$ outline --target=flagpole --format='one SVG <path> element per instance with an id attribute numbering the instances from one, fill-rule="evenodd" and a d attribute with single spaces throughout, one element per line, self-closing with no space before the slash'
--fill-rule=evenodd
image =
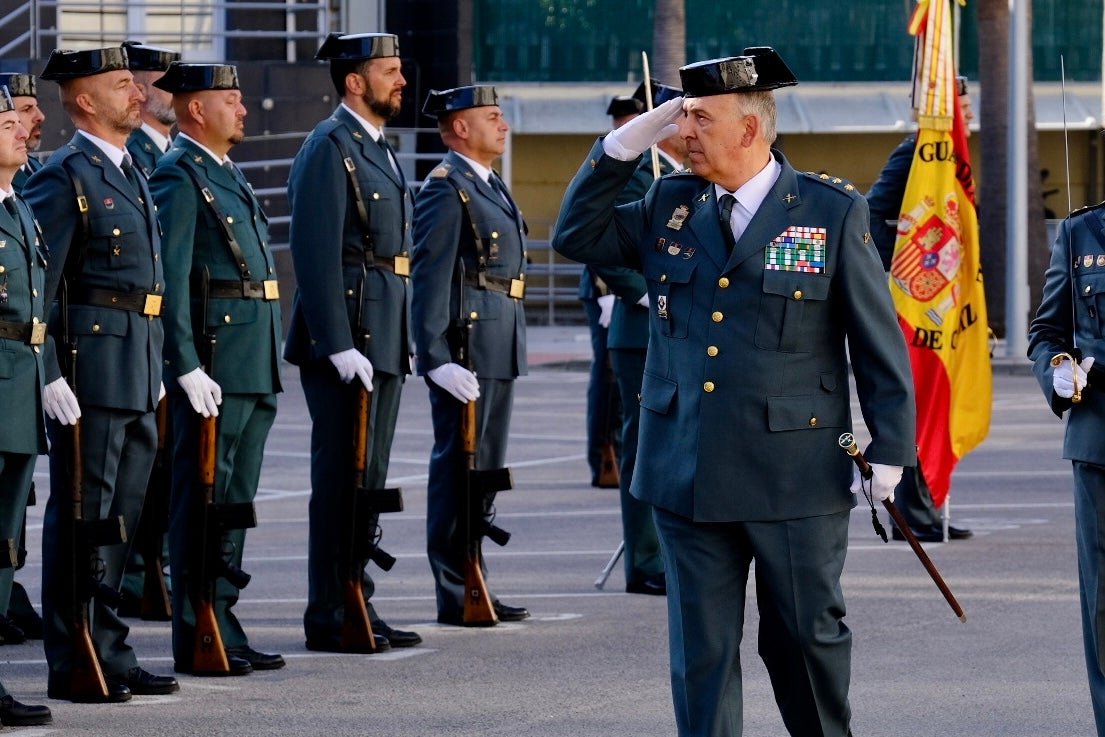
<path id="1" fill-rule="evenodd" d="M 1022 358 L 1026 353 L 1028 296 L 1027 261 L 1027 210 L 1023 205 L 1027 200 L 1028 185 L 1027 178 L 1027 85 L 1030 81 L 1027 62 L 1028 55 L 1027 0 L 1011 0 L 1010 69 L 1007 158 L 1007 179 L 1009 183 L 1006 204 L 1006 250 L 1007 272 L 1006 297 L 1006 356 Z"/>

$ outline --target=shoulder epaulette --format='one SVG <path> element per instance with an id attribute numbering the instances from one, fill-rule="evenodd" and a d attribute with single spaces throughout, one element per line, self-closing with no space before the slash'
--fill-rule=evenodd
<path id="1" fill-rule="evenodd" d="M 853 196 L 859 196 L 859 191 L 850 181 L 824 173 L 820 173 L 808 171 L 804 173 L 807 178 L 830 186 L 835 189 Z"/>
<path id="2" fill-rule="evenodd" d="M 441 164 L 433 170 L 431 172 L 428 176 L 430 178 L 443 178 L 448 177 L 453 166 L 449 164 Z"/>
<path id="3" fill-rule="evenodd" d="M 1073 217 L 1077 215 L 1097 209 L 1105 206 L 1105 201 L 1097 204 L 1084 206 L 1071 212 L 1069 217 Z"/>

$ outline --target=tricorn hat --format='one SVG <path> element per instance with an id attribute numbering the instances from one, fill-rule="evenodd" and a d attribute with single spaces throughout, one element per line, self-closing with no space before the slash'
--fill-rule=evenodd
<path id="1" fill-rule="evenodd" d="M 171 63 L 180 59 L 182 54 L 172 50 L 153 46 L 148 46 L 136 41 L 125 41 L 122 45 L 127 51 L 128 62 L 130 70 L 165 71 Z"/>
<path id="2" fill-rule="evenodd" d="M 39 76 L 43 79 L 54 81 L 61 81 L 96 75 L 112 71 L 129 69 L 127 51 L 122 47 L 108 47 L 108 48 L 84 50 L 69 50 L 59 49 L 52 52 L 43 70 Z"/>
<path id="3" fill-rule="evenodd" d="M 153 83 L 155 87 L 171 93 L 180 93 L 210 90 L 240 90 L 236 66 L 231 65 L 195 63 L 183 63 L 175 60 L 168 68 L 163 76 Z"/>
<path id="4" fill-rule="evenodd" d="M 798 84 L 797 79 L 775 50 L 769 47 L 751 47 L 744 49 L 743 55 L 702 61 L 682 67 L 679 71 L 685 95 L 689 97 L 699 97 L 731 93 L 767 91 Z"/>
<path id="5" fill-rule="evenodd" d="M 616 96 L 611 99 L 605 114 L 614 117 L 623 117 L 642 113 L 644 110 L 644 105 L 642 101 L 632 96 Z"/>
<path id="6" fill-rule="evenodd" d="M 359 60 L 399 56 L 398 38 L 395 34 L 377 33 L 347 34 L 332 32 L 327 37 L 316 54 L 315 59 L 336 60 Z"/>
<path id="7" fill-rule="evenodd" d="M 7 87 L 5 86 L 0 86 L 0 113 L 3 113 L 15 110 L 15 105 Z"/>
<path id="8" fill-rule="evenodd" d="M 31 97 L 37 97 L 35 77 L 31 74 L 15 73 L 0 73 L 0 85 L 7 87 L 12 97 L 22 96 Z"/>
<path id="9" fill-rule="evenodd" d="M 499 105 L 495 87 L 488 85 L 475 85 L 450 89 L 442 91 L 430 90 L 422 110 L 423 114 L 435 118 L 444 113 L 476 107 Z"/>
<path id="10" fill-rule="evenodd" d="M 654 79 L 650 79 L 650 84 L 653 108 L 672 99 L 683 96 L 683 91 L 677 88 L 666 85 L 659 82 Z M 639 100 L 643 105 L 647 105 L 647 101 L 645 91 L 645 83 L 642 81 L 633 94 L 633 98 Z"/>
<path id="11" fill-rule="evenodd" d="M 968 94 L 968 78 L 965 76 L 956 76 L 955 79 L 957 96 L 964 96 Z"/>

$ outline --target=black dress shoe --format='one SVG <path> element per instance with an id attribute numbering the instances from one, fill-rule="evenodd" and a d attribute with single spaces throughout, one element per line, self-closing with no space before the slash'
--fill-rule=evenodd
<path id="1" fill-rule="evenodd" d="M 422 642 L 421 636 L 414 632 L 398 630 L 393 628 L 388 625 L 381 619 L 371 620 L 371 626 L 374 634 L 384 636 L 393 648 L 400 648 L 416 646 Z"/>
<path id="2" fill-rule="evenodd" d="M 127 686 L 107 678 L 106 683 L 108 692 L 106 696 L 77 696 L 72 693 L 68 673 L 51 674 L 48 680 L 48 697 L 52 699 L 65 700 L 77 703 L 122 703 L 130 700 L 132 695 L 130 690 Z"/>
<path id="3" fill-rule="evenodd" d="M 630 583 L 626 585 L 626 592 L 629 593 L 662 596 L 666 595 L 666 580 L 664 574 L 659 574 L 639 582 Z"/>
<path id="4" fill-rule="evenodd" d="M 343 647 L 338 637 L 328 637 L 308 636 L 306 640 L 306 649 L 313 651 L 360 654 L 377 654 L 391 650 L 391 644 L 386 637 L 374 632 L 375 649 L 350 647 Z"/>
<path id="5" fill-rule="evenodd" d="M 524 620 L 530 616 L 528 610 L 522 607 L 514 607 L 506 605 L 495 599 L 492 603 L 493 609 L 499 620 L 505 622 L 511 622 Z"/>
<path id="6" fill-rule="evenodd" d="M 964 528 L 959 528 L 949 525 L 948 531 L 950 540 L 963 540 L 973 537 L 973 533 L 971 530 Z"/>
<path id="7" fill-rule="evenodd" d="M 41 640 L 43 637 L 43 627 L 41 617 L 33 610 L 24 616 L 12 616 L 9 610 L 9 617 L 14 624 L 22 631 L 27 639 Z"/>
<path id="8" fill-rule="evenodd" d="M 17 701 L 10 695 L 0 696 L 0 724 L 7 726 L 32 726 L 48 724 L 52 722 L 52 715 L 49 707 L 42 705 L 26 705 Z"/>
<path id="9" fill-rule="evenodd" d="M 228 657 L 233 657 L 247 661 L 253 670 L 276 670 L 285 667 L 285 661 L 281 655 L 277 654 L 269 654 L 258 652 L 247 645 L 233 648 L 228 648 L 226 651 Z"/>
<path id="10" fill-rule="evenodd" d="M 121 684 L 129 688 L 130 692 L 136 695 L 165 695 L 179 691 L 179 685 L 176 679 L 171 676 L 161 676 L 155 675 L 136 665 L 124 673 L 106 677 L 109 682 Z"/>
<path id="11" fill-rule="evenodd" d="M 197 677 L 223 677 L 244 676 L 250 674 L 254 669 L 250 662 L 240 657 L 232 655 L 227 652 L 227 658 L 229 671 L 215 670 L 197 670 L 186 664 L 181 662 L 174 662 L 174 672 L 191 675 Z"/>
<path id="12" fill-rule="evenodd" d="M 23 630 L 19 627 L 7 616 L 0 615 L 0 644 L 20 644 L 26 641 L 27 638 Z"/>

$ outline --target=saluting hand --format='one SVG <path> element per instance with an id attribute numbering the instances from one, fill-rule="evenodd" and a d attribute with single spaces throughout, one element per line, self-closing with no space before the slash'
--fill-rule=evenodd
<path id="1" fill-rule="evenodd" d="M 480 396 L 478 381 L 474 373 L 455 363 L 447 363 L 428 371 L 427 376 L 443 389 L 450 393 L 459 401 L 465 403 L 476 400 Z"/>
<path id="2" fill-rule="evenodd" d="M 603 144 L 604 151 L 608 156 L 621 161 L 629 161 L 635 159 L 654 144 L 664 140 L 676 134 L 680 127 L 675 123 L 683 114 L 683 96 L 668 101 L 643 114 L 634 118 L 624 125 L 610 132 L 605 138 Z"/>
<path id="3" fill-rule="evenodd" d="M 79 404 L 75 395 L 64 378 L 59 378 L 45 385 L 43 392 L 43 402 L 45 411 L 48 416 L 63 425 L 75 425 L 81 414 Z"/>

